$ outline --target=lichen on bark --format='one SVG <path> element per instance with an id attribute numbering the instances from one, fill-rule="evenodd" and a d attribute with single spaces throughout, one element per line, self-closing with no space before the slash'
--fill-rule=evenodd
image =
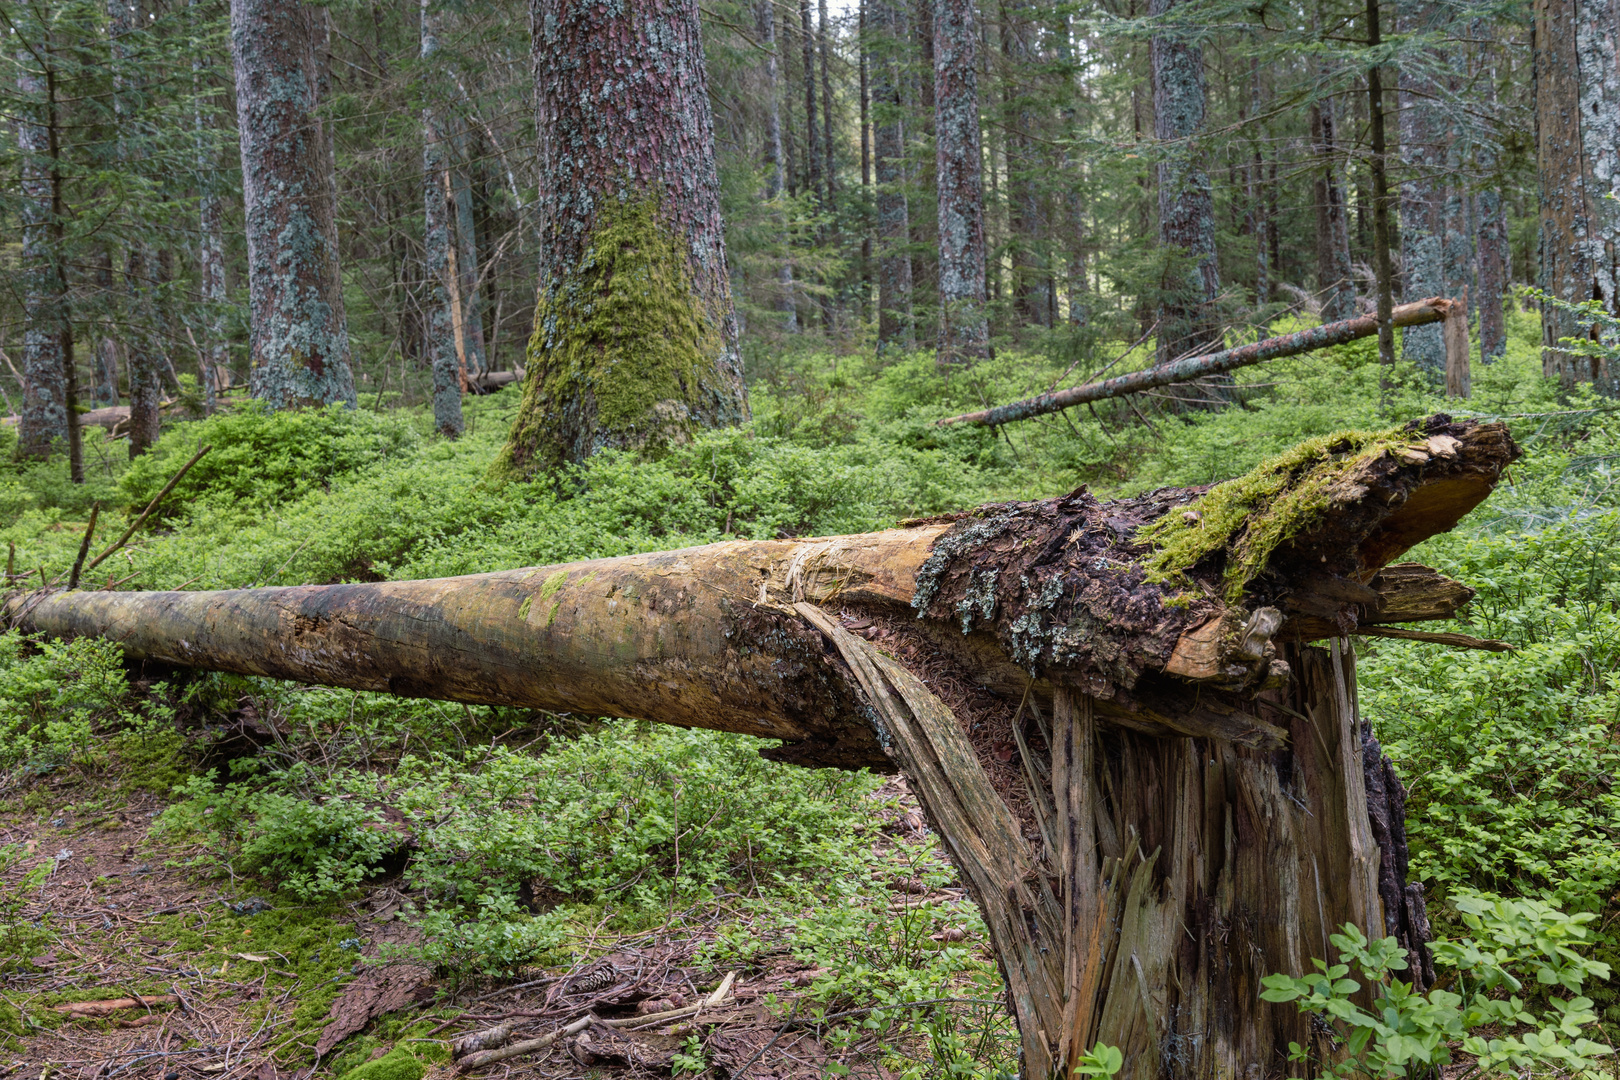
<path id="1" fill-rule="evenodd" d="M 520 414 L 495 472 L 506 477 L 580 461 L 603 447 L 651 450 L 685 441 L 713 415 L 724 412 L 732 390 L 728 380 L 715 378 L 716 358 L 726 351 L 725 339 L 694 288 L 682 240 L 664 221 L 653 198 L 622 202 L 610 197 L 600 205 L 596 226 L 577 266 L 561 279 L 542 283 L 527 358 L 529 373 Z"/>

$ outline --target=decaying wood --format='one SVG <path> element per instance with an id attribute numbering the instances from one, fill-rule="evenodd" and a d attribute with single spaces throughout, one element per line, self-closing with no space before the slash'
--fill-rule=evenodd
<path id="1" fill-rule="evenodd" d="M 937 421 L 941 425 L 967 423 L 994 426 L 1086 404 L 1219 375 L 1253 364 L 1334 346 L 1378 334 L 1378 321 L 1375 315 L 1365 315 L 1208 354 L 1199 355 L 1108 379 Z M 1447 328 L 1447 385 L 1450 396 L 1468 397 L 1468 375 L 1466 305 L 1459 301 L 1436 297 L 1395 307 L 1391 323 L 1401 328 L 1445 321 Z"/>
<path id="2" fill-rule="evenodd" d="M 1381 935 L 1393 905 L 1415 941 L 1423 937 L 1391 846 L 1396 812 L 1385 773 L 1378 773 L 1385 823 L 1370 818 L 1350 635 L 1389 622 L 1444 617 L 1467 599 L 1467 587 L 1394 558 L 1477 506 L 1518 452 L 1502 426 L 1435 418 L 1372 441 L 1323 444 L 1298 464 L 1313 514 L 1281 534 L 1237 592 L 1226 575 L 1238 540 L 1222 541 L 1172 573 L 1151 574 L 1143 529 L 1164 520 L 1193 537 L 1206 489 L 1167 490 L 1109 503 L 1080 490 L 1058 499 L 1004 504 L 861 536 L 753 541 L 434 581 L 185 593 L 40 592 L 10 597 L 6 611 L 25 630 L 114 638 L 135 658 L 413 696 L 630 717 L 780 738 L 771 756 L 799 763 L 903 769 L 985 917 L 1020 1026 L 1026 1076 L 1068 1075 L 1079 1054 L 1100 1040 L 1123 1049 L 1129 1078 L 1269 1075 L 1296 1041 L 1330 1060 L 1335 1053 L 1295 1010 L 1259 1003 L 1260 978 L 1334 956 L 1327 937 L 1349 921 Z M 548 1046 L 552 1036 L 469 1053 L 464 1069 Z"/>

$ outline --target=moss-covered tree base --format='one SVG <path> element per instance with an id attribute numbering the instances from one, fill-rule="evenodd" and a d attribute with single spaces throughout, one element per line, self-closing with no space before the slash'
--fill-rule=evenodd
<path id="1" fill-rule="evenodd" d="M 516 478 L 582 461 L 603 447 L 647 449 L 684 441 L 697 429 L 742 421 L 748 413 L 734 349 L 722 327 L 723 318 L 694 286 L 681 234 L 665 224 L 653 199 L 627 203 L 606 199 L 578 264 L 542 283 L 527 359 L 528 371 L 522 405 L 506 448 L 493 469 L 498 478 Z"/>

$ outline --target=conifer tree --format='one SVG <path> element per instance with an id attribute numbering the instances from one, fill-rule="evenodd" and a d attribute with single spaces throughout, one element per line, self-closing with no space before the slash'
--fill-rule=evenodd
<path id="1" fill-rule="evenodd" d="M 356 403 L 342 278 L 340 274 L 332 136 L 319 112 L 329 47 L 328 10 L 303 0 L 231 0 L 232 42 L 246 217 L 253 395 L 279 408 Z"/>
<path id="2" fill-rule="evenodd" d="M 583 460 L 601 448 L 647 447 L 684 440 L 700 428 L 739 423 L 748 417 L 721 219 L 712 124 L 696 0 L 630 0 L 612 7 L 540 0 L 533 23 L 533 57 L 540 117 L 540 285 L 523 402 L 496 472 L 524 476 Z"/>

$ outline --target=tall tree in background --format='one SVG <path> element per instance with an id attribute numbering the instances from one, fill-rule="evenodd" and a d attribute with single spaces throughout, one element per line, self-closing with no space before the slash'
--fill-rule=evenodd
<path id="1" fill-rule="evenodd" d="M 767 201 L 775 202 L 782 198 L 786 189 L 786 166 L 784 152 L 781 111 L 782 101 L 782 81 L 773 0 L 757 0 L 757 29 L 766 53 L 765 65 L 766 121 L 764 156 Z M 799 331 L 794 293 L 792 260 L 786 254 L 788 239 L 785 227 L 779 232 L 784 251 L 776 272 L 780 293 L 776 300 L 776 310 L 782 314 L 782 329 L 790 334 Z M 783 216 L 778 212 L 777 217 L 780 222 Z"/>
<path id="2" fill-rule="evenodd" d="M 696 0 L 631 0 L 609 7 L 563 0 L 536 0 L 532 25 L 538 107 L 541 266 L 536 316 L 523 402 L 495 472 L 520 476 L 583 460 L 603 447 L 636 447 L 683 440 L 698 429 L 740 423 L 749 417 L 721 221 L 713 133 Z"/>
<path id="3" fill-rule="evenodd" d="M 1310 120 L 1315 154 L 1318 159 L 1318 175 L 1316 183 L 1317 233 L 1317 273 L 1323 323 L 1351 318 L 1355 313 L 1355 296 L 1349 242 L 1348 216 L 1339 145 L 1336 104 L 1333 96 L 1326 96 L 1312 106 Z"/>
<path id="4" fill-rule="evenodd" d="M 193 120 L 196 134 L 198 217 L 197 265 L 202 312 L 200 370 L 205 396 L 205 409 L 210 415 L 215 410 L 221 376 L 228 368 L 224 317 L 226 297 L 223 221 L 224 211 L 220 177 L 208 115 L 203 105 L 209 89 L 205 84 L 209 64 L 200 50 L 193 60 L 193 92 L 196 97 Z M 194 12 L 200 0 L 189 0 Z"/>
<path id="5" fill-rule="evenodd" d="M 125 296 L 123 328 L 125 337 L 130 401 L 129 454 L 132 459 L 148 450 L 160 437 L 160 412 L 163 390 L 159 368 L 164 343 L 160 340 L 157 298 L 158 260 L 147 238 L 138 231 L 128 238 L 124 264 Z M 141 32 L 140 5 L 129 0 L 107 0 L 111 50 L 114 117 L 117 159 L 127 167 L 134 167 L 146 154 L 145 119 L 141 114 L 145 96 L 140 86 L 143 66 L 133 62 L 134 35 Z"/>
<path id="6" fill-rule="evenodd" d="M 904 111 L 896 52 L 906 38 L 899 4 L 905 0 L 868 0 L 869 21 L 875 46 L 873 95 L 876 198 L 878 244 L 879 320 L 878 333 L 880 348 L 892 345 L 908 350 L 914 346 L 911 257 L 907 250 L 911 229 L 904 168 L 905 146 Z"/>
<path id="7" fill-rule="evenodd" d="M 940 331 L 936 359 L 941 368 L 969 364 L 988 355 L 988 326 L 986 317 L 985 236 L 978 83 L 979 32 L 974 0 L 933 0 L 933 87 L 938 196 Z"/>
<path id="8" fill-rule="evenodd" d="M 454 296 L 459 308 L 459 327 L 465 375 L 469 377 L 481 375 L 489 370 L 484 329 L 483 293 L 481 282 L 478 237 L 472 178 L 474 133 L 464 116 L 456 119 L 455 168 L 449 173 L 453 192 L 456 288 Z"/>
<path id="9" fill-rule="evenodd" d="M 1617 0 L 1536 0 L 1534 7 L 1534 73 L 1540 230 L 1540 287 L 1554 298 L 1572 304 L 1598 300 L 1611 315 L 1620 309 L 1620 206 L 1614 197 L 1620 190 L 1620 69 L 1617 65 Z M 1620 376 L 1600 361 L 1559 347 L 1562 339 L 1586 336 L 1572 313 L 1543 304 L 1544 372 L 1565 382 L 1590 381 L 1610 395 L 1616 392 Z"/>
<path id="10" fill-rule="evenodd" d="M 24 112 L 17 117 L 17 137 L 22 160 L 20 200 L 21 254 L 25 317 L 23 359 L 24 398 L 19 425 L 18 457 L 46 458 L 68 435 L 63 336 L 67 315 L 65 282 L 55 241 L 58 230 L 55 176 L 57 151 L 52 57 L 45 27 L 33 23 L 17 44 L 18 98 Z"/>
<path id="11" fill-rule="evenodd" d="M 1493 140 L 1487 136 L 1479 149 L 1477 165 L 1481 179 L 1477 187 L 1478 225 L 1478 298 L 1480 351 L 1482 360 L 1487 363 L 1505 353 L 1506 337 L 1503 305 L 1507 288 L 1508 238 L 1497 149 Z M 1476 45 L 1476 55 L 1485 74 L 1482 80 L 1482 104 L 1493 119 L 1498 110 L 1495 67 L 1482 46 Z M 1484 20 L 1475 20 L 1470 36 L 1478 42 L 1489 42 L 1492 33 Z"/>
<path id="12" fill-rule="evenodd" d="M 1400 150 L 1403 175 L 1400 187 L 1400 242 L 1404 300 L 1408 302 L 1447 293 L 1444 265 L 1444 201 L 1445 195 L 1443 143 L 1447 124 L 1439 99 L 1440 91 L 1428 69 L 1441 61 L 1435 49 L 1413 50 L 1401 67 L 1398 81 Z M 1444 377 L 1445 363 L 1441 328 L 1437 325 L 1406 328 L 1402 338 L 1402 356 L 1436 378 Z M 1420 38 L 1440 32 L 1444 23 L 1443 8 L 1430 0 L 1405 0 L 1397 6 L 1397 21 L 1403 34 Z"/>
<path id="13" fill-rule="evenodd" d="M 231 30 L 246 218 L 251 329 L 252 393 L 276 409 L 356 402 L 338 248 L 331 135 L 318 114 L 328 46 L 327 9 L 299 0 L 231 0 Z"/>
<path id="14" fill-rule="evenodd" d="M 1162 156 L 1158 168 L 1159 240 L 1167 263 L 1158 308 L 1158 363 L 1166 363 L 1182 355 L 1219 350 L 1222 344 L 1221 326 L 1215 302 L 1220 288 L 1215 246 L 1214 207 L 1211 182 L 1201 163 L 1202 151 L 1197 142 L 1204 125 L 1206 104 L 1202 46 L 1186 38 L 1190 28 L 1174 26 L 1173 14 L 1184 0 L 1151 0 L 1148 14 L 1163 21 L 1150 46 L 1153 98 L 1154 133 Z"/>
<path id="15" fill-rule="evenodd" d="M 452 245 L 452 219 L 457 209 L 439 106 L 430 101 L 422 110 L 424 229 L 424 257 L 426 276 L 425 330 L 433 377 L 433 409 L 436 430 L 447 437 L 458 438 L 463 431 L 462 396 L 467 387 L 467 334 L 462 330 L 466 312 L 459 305 L 459 285 Z M 438 56 L 439 4 L 434 0 L 420 0 L 421 58 L 425 72 L 431 72 L 441 60 Z M 443 80 L 428 79 L 431 86 Z"/>

